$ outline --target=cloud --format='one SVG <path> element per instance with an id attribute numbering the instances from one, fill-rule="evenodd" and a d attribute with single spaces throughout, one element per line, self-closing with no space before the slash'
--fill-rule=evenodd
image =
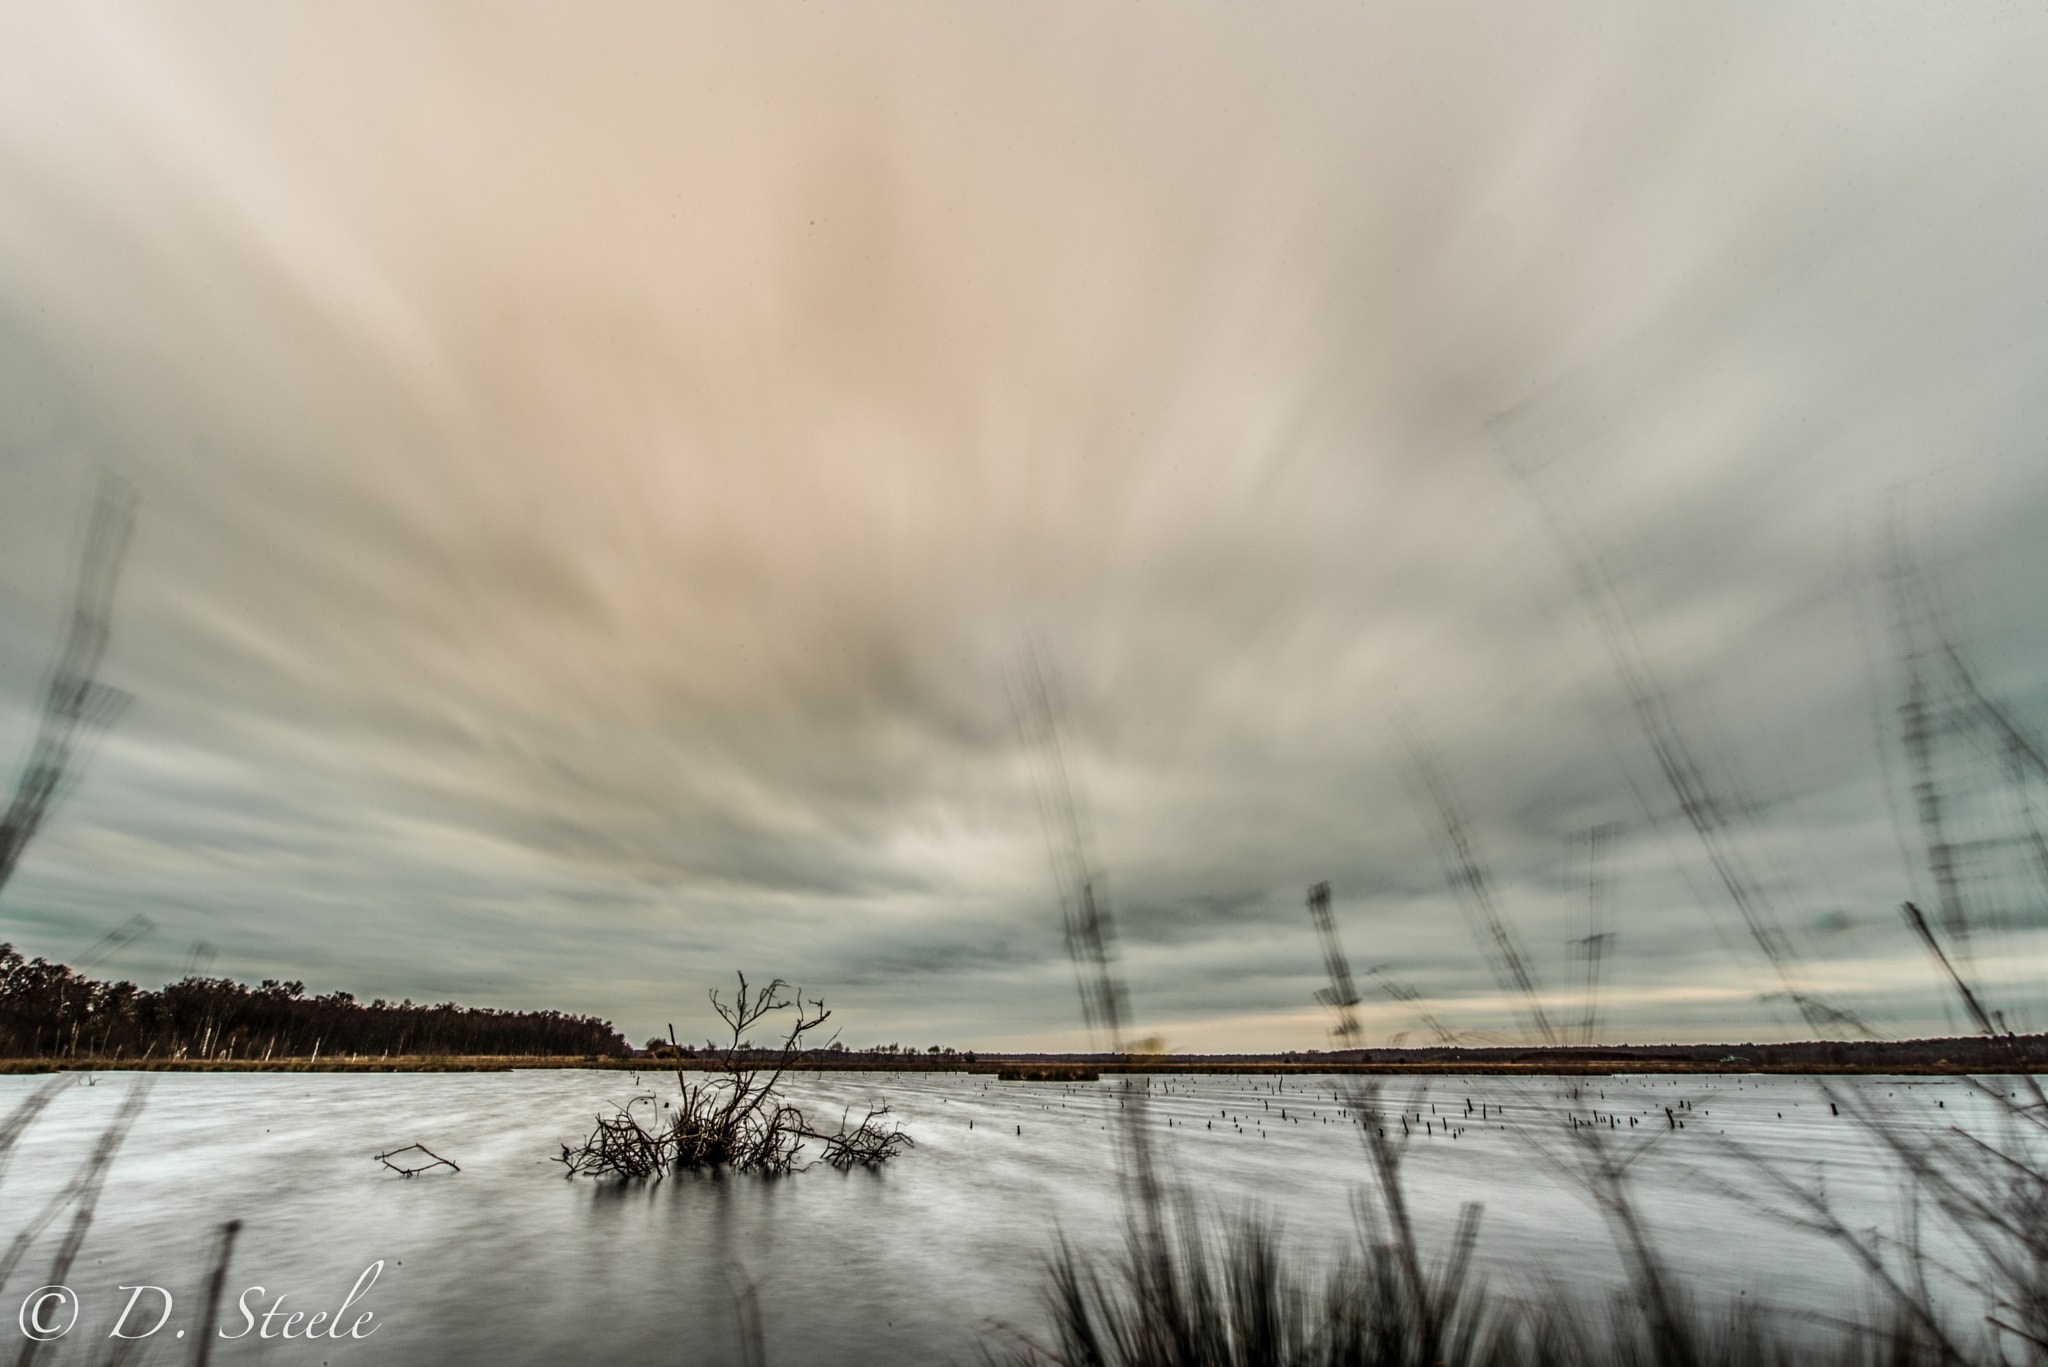
<path id="1" fill-rule="evenodd" d="M 2039 570 L 2042 162 L 2039 18 L 1842 7 L 1684 14 L 1616 8 L 1037 10 L 901 5 L 850 15 L 623 8 L 597 20 L 514 6 L 483 33 L 452 9 L 18 11 L 3 21 L 0 264 L 0 716 L 19 732 L 60 610 L 67 528 L 99 463 L 126 471 L 145 495 L 108 671 L 141 700 L 0 902 L 0 933 L 60 957 L 138 908 L 167 928 L 122 971 L 168 975 L 194 936 L 222 946 L 221 970 L 378 994 L 593 1009 L 644 1037 L 736 967 L 806 981 L 862 1039 L 944 1026 L 954 1043 L 1053 1038 L 1077 1023 L 1041 830 L 1003 679 L 1026 632 L 1054 649 L 1141 1022 L 1221 1045 L 1236 1021 L 1312 1046 L 1318 962 L 1301 895 L 1328 877 L 1356 960 L 1394 965 L 1472 1029 L 1508 1028 L 1409 788 L 1402 725 L 1443 752 L 1538 976 L 1568 996 L 1587 924 L 1583 831 L 1613 820 L 1614 1030 L 1761 1034 L 1770 985 L 1656 768 L 1575 574 L 1592 555 L 1788 925 L 1841 911 L 1860 933 L 1817 938 L 1812 972 L 1909 1032 L 1936 1025 L 1938 992 L 1887 911 L 1909 882 L 1873 737 L 1889 675 L 1870 567 L 1888 506 L 1952 555 L 1936 567 L 1994 687 L 2041 716 L 2040 606 L 2004 586 Z"/>

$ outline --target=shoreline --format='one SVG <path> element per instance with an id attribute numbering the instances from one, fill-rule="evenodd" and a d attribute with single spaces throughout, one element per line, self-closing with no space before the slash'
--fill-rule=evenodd
<path id="1" fill-rule="evenodd" d="M 984 1056 L 971 1063 L 953 1061 L 928 1065 L 807 1060 L 789 1067 L 788 1073 L 998 1074 L 1022 1069 L 1034 1075 L 1012 1080 L 1051 1083 L 1096 1080 L 1092 1075 L 1465 1076 L 1777 1075 L 1784 1076 L 1975 1076 L 2016 1071 L 1991 1061 L 1767 1064 L 1733 1060 L 1712 1061 L 1645 1059 L 1390 1062 L 1386 1063 L 1314 1062 L 1248 1056 L 1240 1060 L 1162 1058 L 1117 1063 L 1039 1056 Z M 284 1058 L 267 1060 L 0 1059 L 0 1076 L 63 1073 L 207 1072 L 388 1073 L 584 1070 L 654 1074 L 678 1071 L 676 1060 L 596 1058 L 569 1056 L 427 1056 L 351 1059 Z M 679 1064 L 683 1072 L 722 1071 L 707 1061 L 686 1059 Z"/>

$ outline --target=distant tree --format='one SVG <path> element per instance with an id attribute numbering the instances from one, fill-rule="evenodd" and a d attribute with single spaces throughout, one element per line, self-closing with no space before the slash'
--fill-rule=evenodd
<path id="1" fill-rule="evenodd" d="M 561 1056 L 624 1055 L 628 1046 L 608 1022 L 551 1011 L 517 1012 L 461 1007 L 450 1001 L 431 1007 L 378 1001 L 364 1008 L 345 990 L 306 1000 L 303 982 L 266 980 L 254 991 L 232 979 L 188 977 L 152 993 L 129 982 L 100 982 L 43 959 L 27 960 L 10 946 L 0 944 L 0 1057 L 88 1056 L 183 1058 L 250 1058 L 348 1054 L 448 1054 Z"/>

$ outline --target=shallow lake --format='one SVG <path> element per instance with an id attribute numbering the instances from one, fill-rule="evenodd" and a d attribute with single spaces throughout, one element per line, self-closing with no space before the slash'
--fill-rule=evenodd
<path id="1" fill-rule="evenodd" d="M 135 1334 L 159 1317 L 159 1286 L 173 1299 L 170 1316 L 132 1361 L 187 1362 L 199 1331 L 220 1224 L 243 1221 L 211 1330 L 243 1336 L 214 1342 L 213 1363 L 669 1363 L 701 1367 L 744 1361 L 739 1307 L 752 1295 L 768 1363 L 903 1364 L 970 1362 L 1012 1330 L 1038 1330 L 1043 1260 L 1060 1233 L 1081 1247 L 1114 1252 L 1122 1224 L 1113 1128 L 1130 1086 L 1148 1088 L 1145 1116 L 1169 1180 L 1211 1213 L 1270 1215 L 1303 1259 L 1327 1258 L 1359 1238 L 1353 1206 L 1370 1181 L 1359 1134 L 1326 1077 L 1164 1075 L 1069 1084 L 1004 1082 L 968 1074 L 804 1074 L 787 1090 L 817 1121 L 886 1101 L 917 1146 L 881 1172 L 814 1169 L 780 1180 L 688 1177 L 634 1187 L 565 1178 L 554 1157 L 614 1101 L 675 1086 L 671 1076 L 567 1070 L 469 1074 L 159 1074 L 63 1279 L 81 1307 L 74 1330 L 38 1360 L 102 1362 L 122 1307 L 139 1295 L 125 1328 Z M 1754 1296 L 1793 1310 L 1849 1311 L 1866 1303 L 1866 1283 L 1846 1253 L 1775 1214 L 1756 1162 L 1824 1187 L 1852 1227 L 1896 1227 L 1901 1189 L 1875 1145 L 1806 1078 L 1730 1076 L 1391 1080 L 1385 1095 L 1412 1120 L 1405 1175 L 1425 1247 L 1442 1247 L 1462 1202 L 1483 1203 L 1479 1257 L 1494 1290 L 1530 1294 L 1549 1276 L 1590 1297 L 1620 1283 L 1620 1265 L 1599 1214 L 1564 1165 L 1573 1124 L 1598 1124 L 1618 1141 L 1641 1145 L 1632 1188 L 1664 1254 L 1703 1299 Z M 65 1077 L 61 1093 L 22 1135 L 0 1180 L 0 1240 L 13 1241 L 80 1170 L 137 1076 Z M 1954 1079 L 1833 1078 L 1829 1085 L 1910 1125 L 1981 1122 L 1991 1107 Z M 74 1202 L 41 1228 L 0 1292 L 0 1339 L 13 1354 L 22 1299 L 44 1282 L 73 1223 Z M 383 1168 L 372 1155 L 418 1141 L 461 1165 L 407 1180 Z M 338 1337 L 303 1338 L 291 1312 L 332 1312 L 357 1290 Z M 0 1076 L 0 1118 L 47 1080 Z"/>

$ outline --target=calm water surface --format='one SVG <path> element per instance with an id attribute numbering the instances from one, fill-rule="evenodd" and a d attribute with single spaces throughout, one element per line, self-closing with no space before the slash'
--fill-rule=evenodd
<path id="1" fill-rule="evenodd" d="M 1328 1257 L 1358 1238 L 1352 1202 L 1368 1181 L 1360 1141 L 1324 1078 L 1165 1076 L 1074 1085 L 1014 1083 L 961 1074 L 842 1074 L 797 1078 L 791 1094 L 818 1119 L 886 1100 L 917 1146 L 885 1171 L 842 1174 L 821 1166 L 785 1180 L 686 1178 L 636 1187 L 566 1179 L 552 1157 L 587 1130 L 592 1115 L 637 1090 L 629 1073 L 524 1071 L 495 1074 L 161 1074 L 116 1163 L 67 1281 L 83 1306 L 74 1332 L 41 1361 L 101 1361 L 130 1286 L 164 1286 L 175 1305 L 140 1361 L 186 1362 L 195 1342 L 217 1226 L 244 1221 L 215 1328 L 244 1329 L 238 1306 L 331 1312 L 374 1262 L 385 1266 L 347 1315 L 372 1312 L 368 1338 L 301 1340 L 255 1334 L 215 1344 L 214 1363 L 664 1363 L 708 1367 L 743 1361 L 737 1305 L 752 1289 L 770 1363 L 913 1364 L 973 1361 L 988 1336 L 1039 1328 L 1042 1260 L 1060 1231 L 1081 1246 L 1113 1250 L 1120 1226 L 1113 1130 L 1124 1084 L 1151 1087 L 1147 1113 L 1171 1177 L 1211 1211 L 1275 1216 L 1303 1257 Z M 1572 1116 L 1645 1143 L 1635 1188 L 1665 1252 L 1704 1297 L 1751 1295 L 1797 1309 L 1846 1310 L 1864 1302 L 1864 1282 L 1844 1254 L 1765 1209 L 1753 1168 L 1730 1141 L 1827 1190 L 1853 1225 L 1893 1225 L 1900 1191 L 1870 1143 L 1804 1079 L 1728 1076 L 1711 1078 L 1439 1079 L 1389 1089 L 1417 1118 L 1406 1173 L 1426 1243 L 1440 1243 L 1463 1201 L 1484 1203 L 1480 1251 L 1495 1289 L 1516 1293 L 1551 1275 L 1592 1294 L 1620 1279 L 1620 1267 L 1596 1210 L 1543 1152 L 1567 1153 Z M 0 1239 L 11 1240 L 73 1176 L 133 1082 L 133 1074 L 74 1079 L 22 1139 L 0 1183 Z M 1956 1081 L 1866 1078 L 1835 1080 L 1910 1123 L 1965 1122 L 1985 1106 Z M 68 1210 L 42 1231 L 0 1294 L 0 1356 L 17 1352 L 19 1303 L 45 1276 L 72 1219 Z M 400 1179 L 371 1155 L 416 1141 L 457 1161 L 463 1171 Z M 2 1077 L 0 1116 L 44 1081 Z M 156 1319 L 151 1292 L 128 1329 Z"/>

